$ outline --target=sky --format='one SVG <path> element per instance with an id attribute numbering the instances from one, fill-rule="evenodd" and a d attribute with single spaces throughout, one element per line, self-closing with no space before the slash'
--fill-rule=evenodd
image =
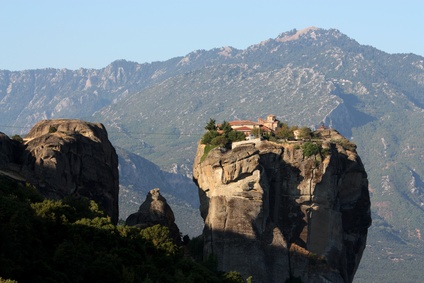
<path id="1" fill-rule="evenodd" d="M 361 44 L 372 46 L 389 53 L 413 53 L 424 56 L 424 1 L 362 0 L 351 1 L 307 0 L 276 1 L 272 0 L 217 0 L 213 1 L 189 0 L 168 1 L 160 0 L 115 0 L 0 0 L 0 70 L 9 70 L 14 71 L 32 69 L 55 68 L 65 68 L 75 70 L 81 68 L 102 68 L 116 60 L 123 59 L 140 63 L 163 61 L 201 49 L 207 50 L 227 46 L 242 49 L 293 29 L 299 30 L 312 26 L 326 29 L 335 28 Z"/>

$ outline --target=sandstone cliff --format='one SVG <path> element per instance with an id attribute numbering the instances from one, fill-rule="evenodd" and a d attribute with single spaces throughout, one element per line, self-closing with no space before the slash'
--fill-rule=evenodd
<path id="1" fill-rule="evenodd" d="M 176 243 L 181 243 L 181 238 L 179 230 L 175 223 L 175 219 L 174 214 L 171 208 L 168 204 L 165 198 L 160 194 L 160 190 L 157 188 L 149 191 L 144 202 L 140 206 L 139 211 L 128 216 L 126 220 L 126 225 L 131 226 L 137 226 L 141 228 L 145 228 L 153 226 L 159 224 L 168 227 L 170 232 L 170 236 L 174 241 Z"/>
<path id="2" fill-rule="evenodd" d="M 201 206 L 201 213 L 205 222 L 204 235 L 204 254 L 214 254 L 218 260 L 218 268 L 225 271 L 238 270 L 245 276 L 253 275 L 253 282 L 285 282 L 289 280 L 299 279 L 303 282 L 352 282 L 366 243 L 367 230 L 371 223 L 367 175 L 360 159 L 355 150 L 346 140 L 333 130 L 315 132 L 320 136 L 321 153 L 308 157 L 304 156 L 300 141 L 280 144 L 263 141 L 255 144 L 247 143 L 239 145 L 231 150 L 225 151 L 214 149 L 204 158 L 204 145 L 199 145 L 193 168 L 194 181 L 198 184 Z"/>
<path id="3" fill-rule="evenodd" d="M 25 180 L 35 185 L 44 196 L 55 199 L 59 199 L 69 195 L 83 196 L 96 201 L 99 205 L 111 218 L 115 224 L 118 219 L 118 196 L 119 190 L 118 159 L 114 148 L 108 139 L 107 133 L 103 125 L 98 123 L 90 123 L 78 120 L 57 119 L 59 120 L 45 120 L 36 124 L 24 139 L 22 145 L 4 135 L 0 135 L 0 155 L 3 160 L 0 164 L 0 172 L 7 174 L 17 179 Z"/>

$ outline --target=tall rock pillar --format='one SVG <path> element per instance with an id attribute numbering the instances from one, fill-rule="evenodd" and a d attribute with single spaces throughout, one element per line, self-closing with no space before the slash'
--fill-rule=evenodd
<path id="1" fill-rule="evenodd" d="M 354 149 L 342 147 L 343 142 L 335 143 L 335 139 L 346 140 L 335 131 L 330 131 L 317 142 L 321 152 L 311 156 L 304 156 L 301 142 L 279 144 L 264 141 L 260 143 L 245 143 L 227 151 L 216 148 L 204 156 L 204 145 L 199 145 L 193 168 L 194 181 L 198 185 L 201 205 L 201 214 L 205 222 L 204 235 L 204 250 L 205 256 L 212 254 L 218 259 L 218 269 L 225 271 L 237 270 L 245 276 L 253 276 L 253 282 L 284 282 L 288 280 L 300 279 L 304 282 L 352 282 L 366 243 L 367 230 L 371 223 L 367 175 L 359 157 Z"/>

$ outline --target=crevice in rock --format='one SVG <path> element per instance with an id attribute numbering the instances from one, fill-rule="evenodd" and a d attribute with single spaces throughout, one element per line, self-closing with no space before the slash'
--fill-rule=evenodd
<path id="1" fill-rule="evenodd" d="M 228 182 L 227 183 L 227 184 L 234 183 L 235 183 L 242 180 L 247 178 L 253 175 L 253 171 L 252 173 L 244 172 L 246 173 L 242 173 L 238 175 L 238 177 L 233 180 L 231 180 Z"/>

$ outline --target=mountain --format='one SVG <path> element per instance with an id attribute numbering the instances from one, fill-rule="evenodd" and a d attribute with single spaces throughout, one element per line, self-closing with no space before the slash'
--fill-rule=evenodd
<path id="1" fill-rule="evenodd" d="M 408 274 L 408 281 L 420 281 L 419 263 L 423 261 L 424 185 L 423 153 L 424 149 L 424 57 L 412 54 L 389 54 L 372 47 L 362 45 L 335 29 L 309 28 L 301 31 L 293 30 L 241 50 L 230 47 L 194 51 L 186 56 L 149 64 L 117 61 L 102 69 L 57 70 L 53 69 L 29 70 L 20 72 L 0 71 L 0 107 L 2 115 L 2 131 L 9 133 L 24 133 L 41 118 L 82 118 L 103 123 L 106 127 L 113 144 L 148 159 L 167 171 L 183 174 L 191 179 L 191 168 L 198 141 L 204 132 L 204 126 L 211 117 L 219 120 L 256 119 L 274 113 L 279 120 L 294 125 L 314 126 L 323 122 L 355 142 L 368 174 L 374 223 L 369 232 L 368 245 L 356 276 L 356 282 L 383 281 L 387 282 L 406 281 L 397 274 Z"/>

